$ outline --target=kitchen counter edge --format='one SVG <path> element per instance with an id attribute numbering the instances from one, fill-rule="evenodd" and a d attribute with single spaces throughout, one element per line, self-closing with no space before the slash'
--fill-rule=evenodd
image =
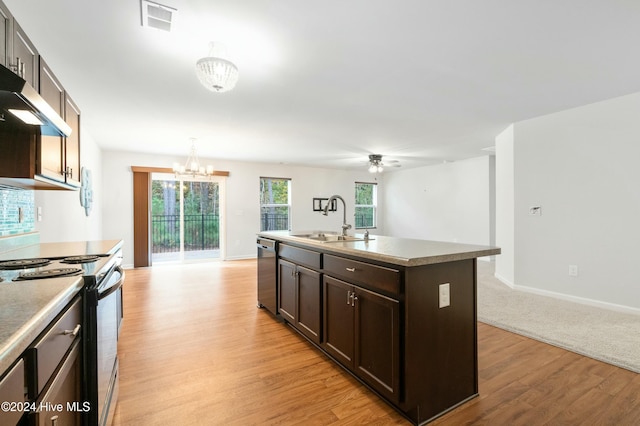
<path id="1" fill-rule="evenodd" d="M 293 243 L 299 246 L 304 246 L 327 253 L 355 256 L 360 258 L 383 262 L 394 265 L 409 267 L 463 260 L 500 254 L 502 249 L 496 247 L 414 239 L 400 238 L 375 235 L 371 235 L 371 240 L 367 242 L 363 241 L 337 242 L 326 243 L 296 236 L 309 232 L 295 231 L 264 231 L 257 234 L 258 237 L 268 238 L 283 242 Z"/>

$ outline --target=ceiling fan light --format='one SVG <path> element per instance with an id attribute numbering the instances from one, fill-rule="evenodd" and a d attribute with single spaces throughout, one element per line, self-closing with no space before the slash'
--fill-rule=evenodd
<path id="1" fill-rule="evenodd" d="M 371 173 L 376 173 L 377 171 L 377 166 L 375 164 L 371 163 L 368 170 Z"/>

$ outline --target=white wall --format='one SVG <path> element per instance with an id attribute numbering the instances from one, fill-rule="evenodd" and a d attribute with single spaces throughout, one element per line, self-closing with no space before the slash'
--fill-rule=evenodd
<path id="1" fill-rule="evenodd" d="M 360 172 L 294 166 L 274 164 L 200 159 L 207 164 L 212 164 L 219 170 L 229 171 L 230 175 L 226 180 L 226 235 L 227 239 L 226 254 L 227 259 L 255 257 L 255 237 L 259 229 L 259 180 L 260 176 L 292 178 L 292 200 L 291 225 L 293 230 L 341 230 L 343 211 L 340 203 L 337 210 L 326 217 L 313 210 L 312 197 L 327 197 L 338 193 L 345 199 L 347 206 L 347 222 L 354 225 L 354 182 L 359 181 L 372 182 L 375 177 L 366 171 Z M 104 200 L 103 205 L 103 238 L 108 239 L 124 239 L 125 264 L 129 265 L 133 264 L 133 203 L 131 166 L 168 167 L 176 161 L 181 163 L 186 158 L 115 151 L 103 151 Z"/>
<path id="2" fill-rule="evenodd" d="M 518 123 L 514 125 L 514 257 L 515 285 L 529 290 L 613 307 L 640 310 L 640 282 L 636 268 L 638 253 L 640 206 L 640 169 L 638 165 L 640 151 L 640 94 L 634 94 Z M 542 206 L 542 216 L 529 216 L 529 207 Z M 578 265 L 578 276 L 569 276 L 569 265 Z M 510 224 L 498 223 L 498 227 Z"/>
<path id="3" fill-rule="evenodd" d="M 493 241 L 492 227 L 495 220 L 491 203 L 493 199 L 493 159 L 489 155 L 470 159 L 437 165 L 398 171 L 385 174 L 385 184 L 383 189 L 385 212 L 384 229 L 387 235 L 398 237 L 434 240 L 486 245 L 491 245 Z"/>
<path id="4" fill-rule="evenodd" d="M 84 128 L 80 130 L 82 134 L 81 153 L 81 165 L 90 169 L 92 173 L 94 194 L 93 199 L 93 207 L 89 216 L 86 216 L 84 207 L 80 206 L 80 196 L 79 191 L 35 190 L 35 208 L 42 207 L 42 222 L 36 222 L 36 229 L 40 234 L 40 242 L 60 242 L 94 240 L 102 240 L 102 181 L 101 150 L 88 132 Z"/>
<path id="5" fill-rule="evenodd" d="M 496 137 L 495 143 L 496 151 L 496 163 L 495 167 L 496 183 L 496 245 L 501 248 L 501 254 L 496 256 L 495 271 L 495 276 L 510 286 L 514 285 L 514 211 L 514 126 L 511 125 Z"/>

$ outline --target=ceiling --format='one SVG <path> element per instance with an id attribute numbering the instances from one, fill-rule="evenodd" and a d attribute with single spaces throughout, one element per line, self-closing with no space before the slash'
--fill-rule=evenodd
<path id="1" fill-rule="evenodd" d="M 640 57 L 637 46 L 640 35 L 640 1 L 545 0 L 429 0 L 327 0 L 320 2 L 293 0 L 158 0 L 177 9 L 171 33 L 141 26 L 140 0 L 3 0 L 80 107 L 84 128 L 103 149 L 187 155 L 191 137 L 197 138 L 200 157 L 344 168 L 363 167 L 368 154 L 381 154 L 406 168 L 487 155 L 482 149 L 493 145 L 495 136 L 513 122 L 640 91 Z M 234 91 L 213 94 L 201 86 L 194 72 L 197 59 L 207 55 L 209 41 L 224 42 L 241 75 Z"/>

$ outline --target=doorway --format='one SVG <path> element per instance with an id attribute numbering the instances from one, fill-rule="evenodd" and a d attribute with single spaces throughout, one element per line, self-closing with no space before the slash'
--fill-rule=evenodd
<path id="1" fill-rule="evenodd" d="M 173 175 L 153 172 L 151 186 L 151 241 L 152 263 L 189 261 L 224 258 L 221 254 L 223 222 L 224 179 L 215 176 L 210 179 L 177 179 Z"/>

